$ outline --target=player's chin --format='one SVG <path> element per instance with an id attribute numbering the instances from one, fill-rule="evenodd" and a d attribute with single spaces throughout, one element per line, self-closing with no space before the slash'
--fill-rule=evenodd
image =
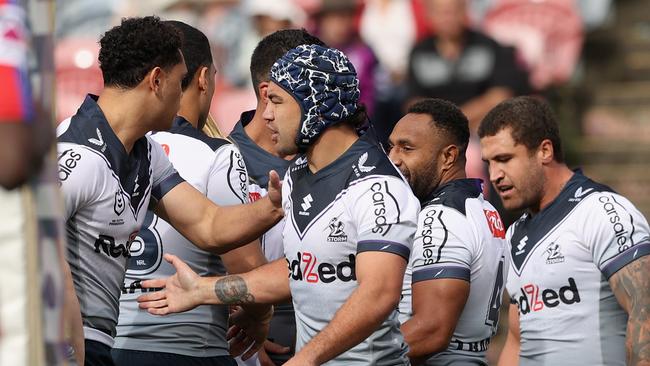
<path id="1" fill-rule="evenodd" d="M 521 210 L 526 208 L 524 203 L 523 200 L 518 198 L 518 197 L 511 195 L 507 195 L 505 196 L 500 196 L 503 206 L 506 210 L 511 211 L 516 211 Z"/>

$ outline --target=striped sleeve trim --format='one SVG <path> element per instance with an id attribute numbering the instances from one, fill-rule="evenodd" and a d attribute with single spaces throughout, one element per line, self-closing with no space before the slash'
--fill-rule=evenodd
<path id="1" fill-rule="evenodd" d="M 647 243 L 638 244 L 631 247 L 625 251 L 614 258 L 601 269 L 602 274 L 608 279 L 618 271 L 624 267 L 628 264 L 642 257 L 650 254 L 650 242 L 645 242 Z"/>
<path id="2" fill-rule="evenodd" d="M 152 194 L 157 200 L 161 200 L 164 195 L 168 193 L 172 189 L 185 180 L 176 172 L 175 172 L 163 180 L 157 185 L 153 187 Z"/>
<path id="3" fill-rule="evenodd" d="M 410 254 L 410 248 L 403 244 L 395 242 L 383 240 L 365 240 L 363 241 L 359 241 L 357 245 L 357 253 L 369 251 L 376 251 L 392 253 L 398 255 L 402 257 L 408 261 Z"/>
<path id="4" fill-rule="evenodd" d="M 450 266 L 438 265 L 438 266 L 419 269 L 414 269 L 412 277 L 412 283 L 429 280 L 440 279 L 458 279 L 470 282 L 470 272 L 469 268 L 456 266 Z"/>

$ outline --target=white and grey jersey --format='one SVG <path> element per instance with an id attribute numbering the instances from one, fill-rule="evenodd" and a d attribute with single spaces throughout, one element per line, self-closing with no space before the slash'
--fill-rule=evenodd
<path id="1" fill-rule="evenodd" d="M 625 365 L 625 339 L 627 315 L 619 305 L 609 285 L 609 278 L 629 263 L 650 253 L 650 236 L 647 220 L 627 199 L 577 172 L 568 182 L 555 200 L 536 215 L 525 214 L 508 229 L 507 237 L 511 247 L 511 264 L 507 288 L 513 302 L 518 306 L 521 332 L 520 364 L 524 366 L 551 365 Z"/>
<path id="2" fill-rule="evenodd" d="M 246 134 L 244 127 L 254 118 L 255 110 L 243 112 L 240 119 L 235 125 L 229 137 L 239 148 L 247 167 L 249 176 L 249 196 L 251 201 L 255 201 L 267 195 L 268 181 L 269 170 L 274 170 L 283 178 L 291 162 L 265 151 Z M 291 303 L 285 304 L 276 304 L 274 308 L 274 315 L 271 321 L 268 338 L 279 344 L 292 347 L 288 354 L 271 354 L 270 356 L 275 363 L 285 362 L 293 355 L 296 339 L 295 315 Z M 285 220 L 283 219 L 262 235 L 260 241 L 266 259 L 271 262 L 284 257 L 284 252 L 282 232 L 284 227 Z"/>
<path id="3" fill-rule="evenodd" d="M 252 118 L 256 111 L 247 111 L 242 114 L 241 119 L 234 127 L 229 137 L 235 142 L 240 150 L 248 170 L 249 178 L 249 194 L 252 202 L 266 195 L 268 186 L 268 175 L 271 170 L 275 170 L 281 178 L 284 176 L 291 162 L 271 154 L 260 147 L 246 134 L 244 127 Z M 263 235 L 260 240 L 265 256 L 269 262 L 276 260 L 284 256 L 284 252 L 282 244 L 282 231 L 284 224 L 284 220 L 282 220 Z"/>
<path id="4" fill-rule="evenodd" d="M 61 123 L 57 129 L 58 141 L 58 173 L 65 202 L 65 214 L 68 243 L 67 258 L 70 266 L 77 295 L 79 299 L 86 337 L 112 346 L 113 339 L 118 318 L 119 300 L 131 244 L 137 235 L 144 220 L 151 198 L 159 200 L 170 190 L 183 181 L 171 164 L 160 146 L 146 137 L 139 138 L 128 155 L 106 120 L 94 96 L 88 96 L 74 116 Z"/>
<path id="5" fill-rule="evenodd" d="M 332 320 L 335 314 L 358 286 L 356 274 L 356 256 L 363 251 L 378 251 L 395 254 L 408 260 L 415 230 L 419 204 L 405 181 L 380 148 L 363 136 L 334 162 L 314 174 L 309 171 L 306 157 L 300 157 L 292 164 L 283 184 L 283 202 L 286 218 L 284 230 L 284 247 L 290 273 L 290 285 L 297 322 L 297 351 L 307 343 Z M 408 363 L 406 346 L 400 334 L 396 308 L 383 323 L 364 341 L 330 361 L 326 365 L 403 365 Z"/>
<path id="6" fill-rule="evenodd" d="M 228 356 L 228 346 L 225 338 L 228 316 L 227 307 L 204 305 L 187 312 L 164 317 L 152 315 L 138 308 L 137 297 L 141 294 L 140 281 L 148 279 L 167 277 L 175 273 L 174 267 L 162 259 L 163 252 L 177 255 L 202 277 L 226 273 L 220 257 L 198 248 L 165 221 L 149 212 L 140 233 L 133 243 L 120 303 L 120 314 L 114 348 L 172 353 L 198 357 Z M 169 131 L 152 134 L 151 139 L 160 144 L 179 173 L 195 188 L 219 205 L 234 205 L 248 202 L 247 184 L 248 180 L 247 171 L 238 149 L 226 140 L 211 138 L 201 133 L 182 117 L 177 117 Z"/>
<path id="7" fill-rule="evenodd" d="M 450 182 L 440 187 L 425 199 L 419 217 L 411 258 L 405 279 L 403 295 L 400 305 L 400 319 L 403 323 L 412 316 L 411 283 L 441 279 L 458 279 L 470 282 L 470 292 L 447 349 L 427 359 L 427 365 L 487 365 L 486 351 L 492 337 L 496 331 L 508 267 L 508 247 L 505 238 L 505 229 L 497 210 L 483 198 L 481 179 L 458 179 Z"/>

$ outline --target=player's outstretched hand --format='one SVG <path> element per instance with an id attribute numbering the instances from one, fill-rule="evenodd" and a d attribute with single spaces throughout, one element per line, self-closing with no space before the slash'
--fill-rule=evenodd
<path id="1" fill-rule="evenodd" d="M 227 336 L 229 343 L 231 355 L 235 357 L 242 354 L 242 360 L 246 360 L 253 356 L 261 348 L 265 341 L 268 333 L 270 322 L 273 312 L 273 308 L 266 305 L 249 305 L 249 308 L 236 307 L 235 311 L 230 314 L 230 322 L 232 325 L 228 331 Z M 258 308 L 262 313 L 258 314 Z"/>
<path id="2" fill-rule="evenodd" d="M 156 315 L 163 315 L 181 312 L 189 310 L 201 304 L 199 293 L 199 283 L 200 277 L 185 263 L 176 256 L 169 254 L 165 254 L 164 259 L 175 267 L 177 273 L 170 277 L 143 281 L 140 285 L 144 288 L 156 289 L 160 288 L 161 290 L 145 294 L 138 297 L 139 307 L 146 310 L 150 313 Z"/>
<path id="3" fill-rule="evenodd" d="M 269 173 L 268 194 L 269 198 L 273 204 L 276 208 L 281 209 L 282 207 L 282 193 L 281 182 L 280 178 L 278 174 L 275 170 L 271 170 Z"/>
<path id="4" fill-rule="evenodd" d="M 290 347 L 283 346 L 279 344 L 269 341 L 271 340 L 265 340 L 263 347 L 259 350 L 258 354 L 258 358 L 261 366 L 275 366 L 275 363 L 273 362 L 268 354 L 278 354 L 280 355 L 287 354 L 291 351 Z"/>

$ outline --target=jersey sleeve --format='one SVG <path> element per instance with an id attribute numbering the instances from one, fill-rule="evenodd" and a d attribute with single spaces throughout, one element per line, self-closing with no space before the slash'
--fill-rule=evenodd
<path id="1" fill-rule="evenodd" d="M 357 252 L 374 251 L 388 252 L 399 255 L 409 261 L 413 237 L 417 224 L 417 217 L 419 209 L 419 204 L 406 182 L 398 178 L 389 176 L 378 178 L 372 178 L 359 183 L 351 193 L 353 201 L 350 207 L 350 214 L 356 224 L 358 238 L 357 247 Z"/>
<path id="2" fill-rule="evenodd" d="M 585 241 L 591 252 L 594 262 L 604 275 L 608 279 L 619 270 L 631 262 L 643 256 L 650 254 L 650 232 L 646 218 L 639 212 L 629 200 L 615 193 L 607 192 L 594 194 L 590 199 L 588 210 L 581 230 L 585 236 Z"/>
<path id="3" fill-rule="evenodd" d="M 423 281 L 435 279 L 452 278 L 470 281 L 470 269 L 474 256 L 474 239 L 470 234 L 469 223 L 466 217 L 454 209 L 439 205 L 431 205 L 423 209 L 419 216 L 413 251 L 413 283 Z"/>
<path id="4" fill-rule="evenodd" d="M 207 195 L 210 200 L 220 205 L 233 205 L 247 203 L 249 202 L 248 185 L 248 173 L 243 159 L 238 149 L 233 144 L 229 144 L 223 146 L 216 151 L 213 164 L 209 174 L 207 186 Z"/>
<path id="5" fill-rule="evenodd" d="M 184 181 L 184 180 L 178 173 L 169 160 L 162 146 L 147 136 L 148 142 L 150 147 L 152 175 L 152 196 L 158 201 L 173 188 Z"/>
<path id="6" fill-rule="evenodd" d="M 67 220 L 74 216 L 76 212 L 87 204 L 92 202 L 96 199 L 98 190 L 103 190 L 103 184 L 97 176 L 98 172 L 93 160 L 98 158 L 93 153 L 81 147 L 70 144 L 58 143 L 58 176 L 64 201 L 64 219 Z"/>

